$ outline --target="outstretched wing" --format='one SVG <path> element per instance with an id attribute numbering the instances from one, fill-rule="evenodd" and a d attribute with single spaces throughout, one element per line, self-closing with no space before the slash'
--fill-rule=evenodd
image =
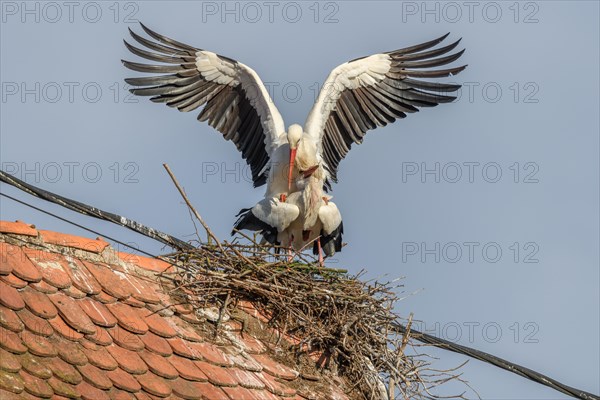
<path id="1" fill-rule="evenodd" d="M 463 54 L 464 50 L 448 55 L 458 44 L 459 40 L 447 46 L 427 51 L 444 40 L 448 34 L 440 38 L 414 46 L 361 58 L 342 64 L 332 71 L 323 86 L 305 124 L 305 132 L 315 140 L 327 174 L 327 185 L 330 186 L 330 181 L 337 182 L 337 169 L 340 162 L 350 150 L 352 143 L 360 144 L 368 130 L 394 122 L 398 118 L 404 118 L 407 114 L 419 111 L 419 107 L 430 107 L 453 101 L 455 97 L 445 94 L 458 90 L 460 85 L 440 83 L 413 78 L 438 78 L 456 74 L 464 69 L 467 65 L 445 69 L 429 69 L 448 64 L 456 60 Z"/>
<path id="2" fill-rule="evenodd" d="M 141 96 L 152 96 L 151 101 L 165 103 L 182 111 L 191 111 L 205 105 L 204 109 L 198 114 L 198 120 L 207 122 L 221 133 L 225 139 L 233 141 L 251 169 L 255 188 L 267 182 L 266 169 L 272 151 L 279 144 L 280 136 L 284 137 L 285 129 L 283 119 L 273 103 L 262 81 L 252 69 L 241 63 L 223 56 L 187 45 L 161 35 L 141 24 L 142 28 L 153 40 L 147 39 L 130 30 L 131 37 L 147 49 L 141 49 L 133 46 L 125 41 L 126 47 L 133 53 L 139 56 L 162 64 L 143 64 L 123 60 L 124 66 L 135 71 L 166 74 L 146 77 L 129 78 L 125 81 L 135 87 L 131 92 Z"/>

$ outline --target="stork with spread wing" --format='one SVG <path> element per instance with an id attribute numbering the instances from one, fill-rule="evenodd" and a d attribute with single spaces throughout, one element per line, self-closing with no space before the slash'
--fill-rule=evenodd
<path id="1" fill-rule="evenodd" d="M 197 119 L 207 122 L 235 144 L 250 167 L 255 188 L 267 183 L 265 198 L 251 209 L 242 210 L 234 228 L 261 231 L 267 241 L 301 249 L 307 242 L 316 241 L 315 249 L 321 256 L 321 240 L 328 256 L 340 250 L 343 228 L 339 211 L 325 194 L 337 180 L 338 165 L 354 144 L 361 144 L 367 131 L 386 125 L 419 109 L 453 101 L 455 97 L 448 94 L 458 90 L 460 85 L 431 81 L 430 78 L 441 78 L 460 73 L 466 66 L 442 68 L 458 59 L 465 50 L 452 53 L 460 41 L 436 48 L 448 35 L 418 45 L 356 59 L 340 65 L 330 73 L 304 125 L 292 124 L 286 132 L 283 120 L 258 75 L 249 67 L 233 59 L 187 45 L 154 32 L 142 24 L 142 28 L 151 39 L 143 37 L 130 30 L 132 36 L 145 50 L 124 42 L 130 52 L 159 64 L 147 64 L 123 61 L 126 67 L 136 71 L 161 75 L 125 79 L 133 87 L 130 92 L 143 96 L 152 96 L 151 101 L 165 103 L 182 111 L 191 111 L 204 106 Z"/>

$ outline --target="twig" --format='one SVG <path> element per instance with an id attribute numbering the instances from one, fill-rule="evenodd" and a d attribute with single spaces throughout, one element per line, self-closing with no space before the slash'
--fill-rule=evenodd
<path id="1" fill-rule="evenodd" d="M 214 239 L 220 250 L 224 252 L 219 240 L 212 231 L 209 227 L 204 221 L 198 212 L 193 206 L 187 197 L 182 187 L 179 185 L 178 181 L 172 172 L 168 164 L 164 163 L 163 166 L 166 170 L 181 195 L 186 203 L 189 209 L 193 212 L 195 216 L 205 229 L 207 233 L 209 243 L 210 245 L 210 238 Z"/>

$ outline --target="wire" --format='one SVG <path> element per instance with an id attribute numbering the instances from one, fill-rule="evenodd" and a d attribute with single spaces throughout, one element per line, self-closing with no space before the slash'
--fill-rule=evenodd
<path id="1" fill-rule="evenodd" d="M 0 181 L 13 186 L 34 196 L 64 207 L 82 214 L 103 220 L 108 221 L 127 228 L 143 235 L 159 241 L 172 247 L 182 250 L 191 250 L 195 248 L 192 245 L 179 239 L 155 229 L 146 226 L 128 218 L 90 206 L 86 204 L 76 201 L 36 187 L 25 182 L 0 170 Z"/>
<path id="2" fill-rule="evenodd" d="M 0 191 L 0 195 L 26 206 L 53 217 L 84 230 L 100 236 L 104 238 L 137 251 L 143 254 L 153 258 L 158 258 L 157 256 L 116 239 L 89 228 L 60 216 L 50 212 L 42 209 L 23 201 L 1 192 Z"/>
<path id="3" fill-rule="evenodd" d="M 516 374 L 540 384 L 547 386 L 553 389 L 578 399 L 587 400 L 600 400 L 600 397 L 591 393 L 571 387 L 555 380 L 545 375 L 520 365 L 511 362 L 488 353 L 455 343 L 424 333 L 418 331 L 411 328 L 410 333 L 415 340 L 446 350 L 465 355 L 470 357 L 493 365 L 500 368 Z M 399 333 L 404 334 L 407 332 L 407 328 L 400 324 L 393 324 Z"/>

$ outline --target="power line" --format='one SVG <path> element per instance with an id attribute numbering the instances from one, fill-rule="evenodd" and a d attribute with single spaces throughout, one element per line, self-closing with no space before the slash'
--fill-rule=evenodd
<path id="1" fill-rule="evenodd" d="M 109 212 L 88 205 L 56 194 L 36 187 L 25 182 L 0 170 L 0 181 L 15 187 L 34 196 L 64 207 L 82 214 L 114 223 L 161 242 L 177 249 L 184 250 L 191 250 L 195 247 L 186 242 L 155 229 L 146 226 L 128 218 Z"/>
<path id="2" fill-rule="evenodd" d="M 58 215 L 45 210 L 13 197 L 4 193 L 0 192 L 0 195 L 26 206 L 48 215 L 84 230 L 112 241 L 135 250 L 143 254 L 153 258 L 158 258 L 157 256 L 116 239 L 104 234 L 62 217 Z"/>
<path id="3" fill-rule="evenodd" d="M 455 343 L 410 328 L 411 337 L 418 341 L 446 350 L 465 355 L 470 357 L 493 365 L 497 367 L 516 374 L 535 382 L 549 387 L 560 392 L 579 399 L 586 400 L 600 400 L 600 397 L 588 392 L 568 386 L 545 375 L 525 367 L 498 357 L 488 353 Z M 400 324 L 393 324 L 399 333 L 404 334 L 407 332 L 407 328 Z"/>

